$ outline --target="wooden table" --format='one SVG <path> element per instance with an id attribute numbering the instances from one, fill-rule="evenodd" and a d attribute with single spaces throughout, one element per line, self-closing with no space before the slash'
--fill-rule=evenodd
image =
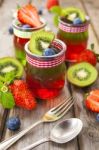
<path id="1" fill-rule="evenodd" d="M 60 145 L 53 143 L 47 143 L 43 144 L 36 148 L 34 149 L 37 150 L 89 150 L 99 150 L 99 124 L 95 120 L 95 114 L 86 110 L 86 109 L 83 103 L 84 99 L 83 97 L 86 92 L 90 91 L 90 89 L 98 88 L 99 86 L 99 78 L 91 87 L 83 89 L 78 88 L 71 85 L 67 82 L 63 92 L 61 96 L 66 95 L 66 97 L 70 96 L 71 94 L 75 97 L 76 101 L 74 108 L 71 109 L 61 120 L 72 117 L 76 117 L 80 118 L 83 122 L 84 126 L 82 131 L 78 137 L 70 142 L 66 144 Z M 8 138 L 14 134 L 17 134 L 11 132 L 7 129 L 5 124 L 7 119 L 8 118 L 15 115 L 19 115 L 20 118 L 22 123 L 21 128 L 21 130 L 27 127 L 41 118 L 42 115 L 48 110 L 60 102 L 60 96 L 58 99 L 54 99 L 54 101 L 41 102 L 38 104 L 38 108 L 34 111 L 26 111 L 22 109 L 16 108 L 10 111 L 6 110 L 4 110 L 0 105 L 0 139 L 3 140 Z M 13 43 L 12 38 L 13 38 L 8 32 L 8 27 L 10 26 L 12 19 L 12 14 L 11 10 L 16 8 L 16 4 L 20 4 L 20 5 L 24 4 L 28 1 L 26 0 L 0 0 L 0 57 L 9 56 L 14 56 Z M 86 12 L 90 17 L 91 18 L 91 22 L 89 34 L 89 42 L 88 46 L 91 43 L 95 43 L 95 49 L 99 54 L 99 18 L 99 1 L 94 0 L 60 0 L 61 5 L 64 6 L 76 6 L 80 8 Z M 52 123 L 48 124 L 42 124 L 37 127 L 29 134 L 24 137 L 10 148 L 10 150 L 20 150 L 24 147 L 40 139 L 46 135 L 48 136 L 49 132 L 56 123 Z M 44 16 L 48 22 L 49 25 L 54 32 L 56 32 L 56 30 L 53 25 L 52 20 L 52 15 L 47 12 L 44 12 Z M 41 1 L 42 1 L 42 6 L 44 6 L 45 2 L 45 0 L 35 0 L 32 2 L 37 5 L 39 9 L 41 5 Z M 99 69 L 98 65 L 97 64 L 97 69 Z"/>

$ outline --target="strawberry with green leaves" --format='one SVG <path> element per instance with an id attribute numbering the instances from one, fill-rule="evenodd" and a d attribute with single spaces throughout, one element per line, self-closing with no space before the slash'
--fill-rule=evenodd
<path id="1" fill-rule="evenodd" d="M 34 97 L 33 96 L 32 92 L 29 90 L 27 85 L 25 81 L 21 80 L 16 80 L 13 82 L 14 83 L 10 85 L 9 88 L 13 94 L 16 106 L 21 107 L 28 110 L 32 110 L 32 109 L 36 108 L 36 102 Z"/>
<path id="2" fill-rule="evenodd" d="M 27 24 L 31 26 L 32 27 L 40 27 L 41 25 L 40 19 L 38 13 L 37 9 L 35 8 L 36 7 L 30 4 L 28 4 L 18 9 L 18 15 L 17 16 L 19 21 L 23 24 Z"/>

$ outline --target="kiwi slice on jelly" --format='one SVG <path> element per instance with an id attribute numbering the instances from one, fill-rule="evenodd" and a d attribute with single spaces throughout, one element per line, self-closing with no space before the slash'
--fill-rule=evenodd
<path id="1" fill-rule="evenodd" d="M 15 73 L 15 77 L 18 78 L 22 77 L 23 73 L 23 67 L 20 62 L 16 59 L 12 57 L 2 57 L 4 58 L 0 58 L 0 80 L 4 81 L 5 77 L 7 73 L 14 72 Z"/>
<path id="2" fill-rule="evenodd" d="M 70 7 L 68 8 L 64 8 L 61 13 L 61 16 L 66 16 L 67 19 L 71 21 L 73 21 L 76 17 L 81 19 L 83 23 L 86 19 L 85 17 L 86 17 L 85 13 L 78 8 L 74 7 Z"/>
<path id="3" fill-rule="evenodd" d="M 98 73 L 95 67 L 94 67 L 90 64 L 85 62 L 81 62 L 83 63 L 76 64 L 70 67 L 67 72 L 67 78 L 71 83 L 80 87 L 84 87 L 89 85 L 91 84 L 97 79 Z"/>
<path id="4" fill-rule="evenodd" d="M 31 38 L 30 41 L 29 45 L 29 49 L 33 54 L 40 55 L 41 56 L 43 52 L 43 50 L 44 50 L 49 47 L 49 46 L 54 39 L 55 37 L 54 33 L 45 31 L 38 31 L 34 33 L 33 33 Z"/>

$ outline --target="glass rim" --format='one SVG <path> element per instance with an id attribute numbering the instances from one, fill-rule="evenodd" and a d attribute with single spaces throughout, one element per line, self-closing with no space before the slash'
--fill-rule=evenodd
<path id="1" fill-rule="evenodd" d="M 29 31 L 33 31 L 44 28 L 46 25 L 47 24 L 44 18 L 40 17 L 40 19 L 41 23 L 42 23 L 40 27 L 31 27 L 26 29 L 22 29 L 24 28 L 18 26 L 16 23 L 20 22 L 19 23 L 21 22 L 17 19 L 14 19 L 12 22 L 13 27 L 17 29 L 17 30 L 29 32 Z"/>
<path id="2" fill-rule="evenodd" d="M 60 24 L 61 22 L 62 24 L 70 27 L 83 27 L 87 25 L 89 25 L 90 21 L 90 20 L 89 16 L 86 16 L 86 22 L 78 25 L 74 25 L 69 23 L 67 23 L 61 20 L 63 18 L 61 17 L 58 18 Z"/>
<path id="3" fill-rule="evenodd" d="M 60 56 L 64 54 L 67 48 L 67 45 L 62 41 L 58 39 L 55 39 L 53 40 L 61 43 L 62 46 L 63 44 L 63 50 L 61 51 L 57 54 L 50 56 L 40 56 L 32 53 L 29 49 L 29 45 L 30 41 L 28 41 L 25 45 L 25 50 L 26 54 L 29 54 L 31 56 L 37 58 L 35 59 L 40 59 L 53 58 Z"/>

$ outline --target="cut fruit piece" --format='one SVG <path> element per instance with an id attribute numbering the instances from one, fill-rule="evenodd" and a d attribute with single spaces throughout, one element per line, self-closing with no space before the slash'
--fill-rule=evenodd
<path id="1" fill-rule="evenodd" d="M 54 40 L 55 36 L 52 32 L 42 31 L 37 31 L 34 35 L 34 32 L 31 38 L 29 46 L 29 50 L 34 54 L 38 55 L 42 55 L 43 54 L 43 50 L 44 50 L 49 47 L 49 46 L 53 40 Z"/>
<path id="2" fill-rule="evenodd" d="M 70 8 L 64 8 L 61 13 L 61 16 L 66 16 L 67 19 L 70 19 L 70 21 L 74 21 L 72 20 L 76 18 L 74 17 L 79 17 L 82 21 L 83 23 L 85 21 L 85 17 L 86 17 L 85 13 L 83 12 L 78 8 L 72 7 L 68 7 Z M 75 14 L 76 14 L 76 15 L 75 16 Z"/>
<path id="3" fill-rule="evenodd" d="M 38 12 L 35 6 L 31 5 L 32 4 L 28 4 L 22 7 L 18 10 L 18 19 L 21 23 L 31 25 L 29 26 L 36 27 L 40 27 L 41 25 L 40 19 L 38 13 Z"/>
<path id="4" fill-rule="evenodd" d="M 92 90 L 88 95 L 86 98 L 85 102 L 85 106 L 90 110 L 94 112 L 99 112 L 99 89 L 94 89 L 96 90 Z"/>
<path id="5" fill-rule="evenodd" d="M 23 74 L 23 67 L 20 63 L 19 61 L 14 58 L 10 57 L 3 57 L 5 58 L 0 58 L 0 80 L 4 81 L 5 77 L 6 74 L 12 72 L 12 70 L 15 74 L 16 78 L 20 78 Z"/>
<path id="6" fill-rule="evenodd" d="M 71 83 L 80 87 L 84 87 L 89 85 L 93 83 L 97 78 L 98 74 L 97 70 L 95 69 L 96 68 L 91 65 L 91 64 L 84 62 L 82 63 L 80 63 L 72 66 L 68 69 L 67 73 L 67 77 L 68 79 Z"/>

